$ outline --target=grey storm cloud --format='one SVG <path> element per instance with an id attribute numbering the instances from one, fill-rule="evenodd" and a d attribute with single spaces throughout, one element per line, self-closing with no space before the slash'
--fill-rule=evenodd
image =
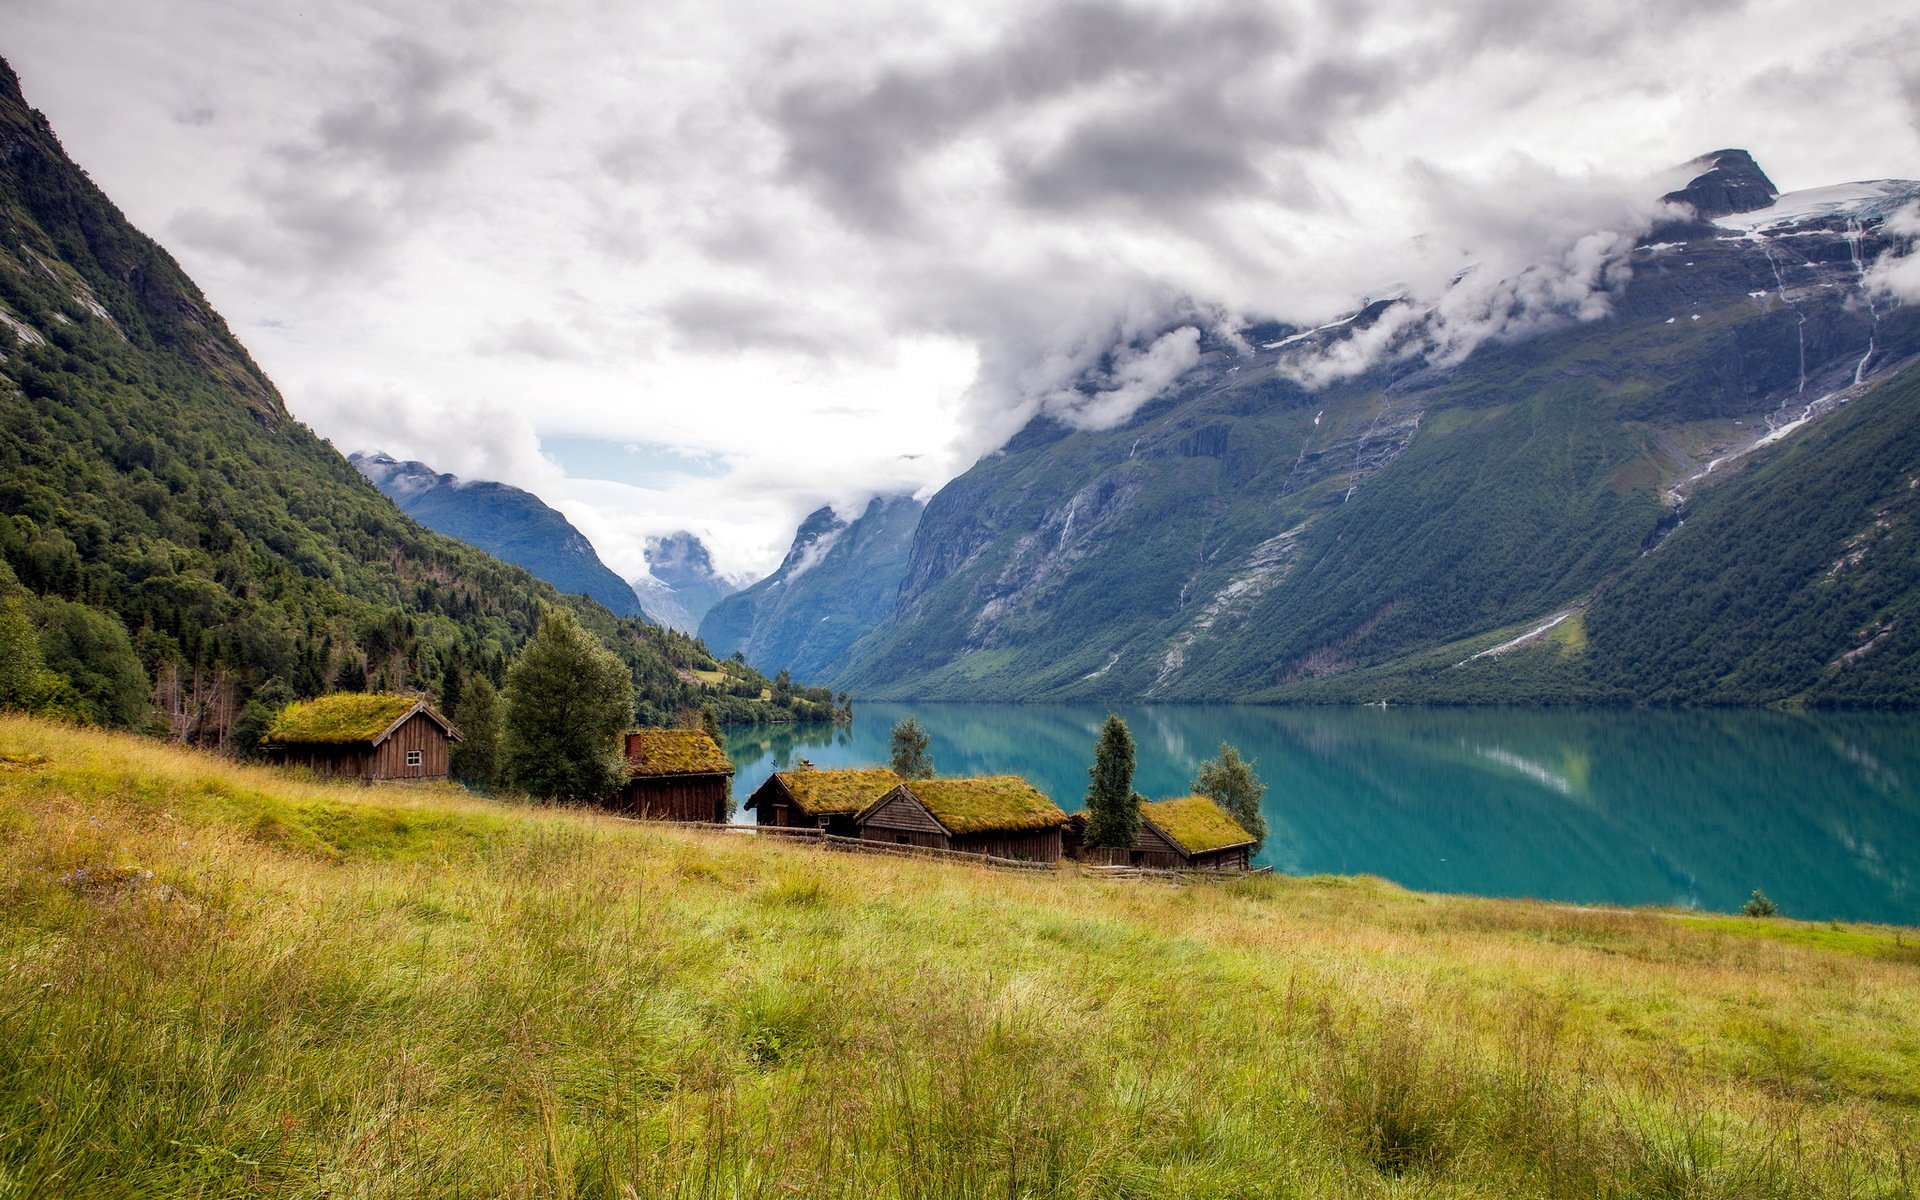
<path id="1" fill-rule="evenodd" d="M 244 181 L 243 192 L 253 206 L 219 212 L 205 207 L 186 208 L 174 218 L 174 230 L 187 241 L 242 262 L 271 269 L 328 276 L 378 269 L 382 252 L 399 240 L 432 202 L 435 181 L 467 151 L 490 137 L 492 129 L 469 112 L 455 93 L 476 69 L 409 38 L 386 38 L 377 43 L 373 69 L 340 84 L 341 94 L 319 112 L 304 136 L 276 144 Z"/>
<path id="2" fill-rule="evenodd" d="M 1200 70 L 1232 76 L 1263 56 L 1281 50 L 1289 40 L 1283 23 L 1270 7 L 1245 1 L 1180 14 L 1078 0 L 1043 10 L 1008 31 L 991 46 L 931 66 L 890 66 L 868 82 L 822 81 L 792 86 L 779 95 L 773 119 L 786 141 L 786 167 L 792 176 L 813 188 L 828 207 L 845 221 L 877 228 L 898 226 L 903 215 L 902 176 L 921 155 L 962 133 L 990 123 L 1008 108 L 1025 108 L 1116 80 L 1134 88 L 1172 85 Z"/>

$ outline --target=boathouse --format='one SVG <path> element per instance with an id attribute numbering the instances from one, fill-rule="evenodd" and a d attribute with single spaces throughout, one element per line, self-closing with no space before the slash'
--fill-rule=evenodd
<path id="1" fill-rule="evenodd" d="M 731 780 L 735 769 L 720 746 L 704 730 L 632 730 L 626 735 L 625 754 L 628 764 L 628 781 L 617 795 L 615 807 L 633 815 L 649 819 L 724 824 L 729 818 Z"/>
<path id="2" fill-rule="evenodd" d="M 1066 856 L 1092 863 L 1135 866 L 1160 870 L 1249 870 L 1255 840 L 1223 807 L 1207 796 L 1192 795 L 1175 799 L 1140 803 L 1140 830 L 1135 845 L 1127 849 L 1083 846 L 1088 814 L 1079 811 L 1069 816 L 1063 838 Z"/>
<path id="3" fill-rule="evenodd" d="M 461 735 L 423 699 L 397 695 L 338 693 L 286 706 L 276 717 L 259 744 L 271 761 L 284 765 L 308 768 L 322 775 L 351 777 L 364 780 L 447 779 L 451 743 Z"/>
<path id="4" fill-rule="evenodd" d="M 855 817 L 903 781 L 891 768 L 819 769 L 803 764 L 799 769 L 775 772 L 750 796 L 744 807 L 754 812 L 757 824 L 775 827 L 818 828 L 837 836 L 859 837 Z"/>
<path id="5" fill-rule="evenodd" d="M 912 780 L 897 784 L 853 818 L 860 837 L 865 840 L 1053 863 L 1059 859 L 1065 814 L 1053 801 L 1025 780 L 1014 775 L 977 778 Z"/>

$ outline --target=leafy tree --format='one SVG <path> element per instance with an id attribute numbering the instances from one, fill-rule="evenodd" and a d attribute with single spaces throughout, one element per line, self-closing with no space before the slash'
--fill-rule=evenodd
<path id="1" fill-rule="evenodd" d="M 1088 816 L 1086 845 L 1100 847 L 1131 848 L 1137 841 L 1140 822 L 1139 796 L 1131 789 L 1135 760 L 1134 740 L 1124 720 L 1111 712 L 1106 719 L 1096 744 L 1094 764 L 1089 768 L 1091 782 L 1086 797 Z"/>
<path id="2" fill-rule="evenodd" d="M 580 624 L 571 611 L 555 607 L 546 611 L 534 636 L 508 672 L 504 697 L 503 740 L 505 776 L 512 785 L 536 797 L 569 802 L 591 801 L 606 796 L 618 786 L 625 771 L 617 740 L 633 720 L 633 694 L 629 669 Z"/>
<path id="3" fill-rule="evenodd" d="M 278 713 L 288 704 L 297 698 L 292 688 L 282 681 L 275 679 L 262 686 L 246 704 L 233 728 L 233 749 L 242 758 L 254 758 L 262 755 L 260 742 L 272 725 Z"/>
<path id="4" fill-rule="evenodd" d="M 112 614 L 78 603 L 49 598 L 39 603 L 44 625 L 40 635 L 42 658 L 47 669 L 64 678 L 71 685 L 78 713 L 91 723 L 134 729 L 147 723 L 151 685 L 123 624 Z"/>
<path id="5" fill-rule="evenodd" d="M 1762 918 L 1773 917 L 1778 914 L 1777 906 L 1761 889 L 1755 889 L 1743 907 L 1744 914 L 1750 917 Z"/>
<path id="6" fill-rule="evenodd" d="M 498 784 L 501 732 L 500 695 L 485 674 L 476 674 L 464 687 L 459 707 L 451 716 L 462 738 L 451 747 L 450 772 L 457 781 L 483 789 L 489 789 Z"/>
<path id="7" fill-rule="evenodd" d="M 891 767 L 896 774 L 908 779 L 925 779 L 934 776 L 934 767 L 929 751 L 930 737 L 914 718 L 905 718 L 893 727 L 891 735 Z"/>
<path id="8" fill-rule="evenodd" d="M 0 595 L 0 709 L 39 711 L 45 707 L 57 685 L 57 679 L 44 669 L 38 634 L 19 595 Z"/>
<path id="9" fill-rule="evenodd" d="M 1218 759 L 1202 761 L 1192 784 L 1192 792 L 1214 799 L 1245 829 L 1254 836 L 1256 852 L 1265 843 L 1268 829 L 1260 804 L 1267 788 L 1255 775 L 1253 763 L 1243 760 L 1235 746 L 1222 742 Z"/>

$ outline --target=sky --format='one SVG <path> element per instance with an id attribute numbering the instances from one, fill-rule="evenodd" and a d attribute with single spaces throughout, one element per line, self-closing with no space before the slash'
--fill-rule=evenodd
<path id="1" fill-rule="evenodd" d="M 1041 413 L 1087 427 L 1120 421 L 1191 366 L 1200 334 L 1266 318 L 1306 326 L 1337 319 L 1373 297 L 1404 293 L 1441 306 L 1445 355 L 1498 331 L 1490 312 L 1592 314 L 1679 164 L 1718 147 L 1747 147 L 1783 190 L 1920 173 L 1920 14 L 1908 0 L 1624 0 L 1013 2 L 566 0 L 0 0 L 0 47 L 73 156 L 136 223 L 171 249 L 282 390 L 293 413 L 346 452 L 368 448 L 531 489 L 571 518 L 622 575 L 641 574 L 645 537 L 687 528 L 707 539 L 723 572 L 756 577 L 776 565 L 802 515 L 826 502 L 847 511 L 877 493 L 931 492 Z"/>

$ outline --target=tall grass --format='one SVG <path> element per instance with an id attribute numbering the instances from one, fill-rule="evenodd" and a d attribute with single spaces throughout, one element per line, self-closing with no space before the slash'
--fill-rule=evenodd
<path id="1" fill-rule="evenodd" d="M 1913 941 L 1901 931 L 1848 928 L 1844 947 L 1656 916 L 1412 895 L 1374 880 L 1251 879 L 1221 888 L 1003 875 L 972 867 L 847 856 L 477 801 L 452 790 L 327 786 L 125 739 L 0 718 L 0 749 L 48 760 L 0 769 L 0 1196 L 1029 1197 L 1181 1196 L 1902 1197 L 1919 1190 L 1920 967 L 1861 947 Z"/>

